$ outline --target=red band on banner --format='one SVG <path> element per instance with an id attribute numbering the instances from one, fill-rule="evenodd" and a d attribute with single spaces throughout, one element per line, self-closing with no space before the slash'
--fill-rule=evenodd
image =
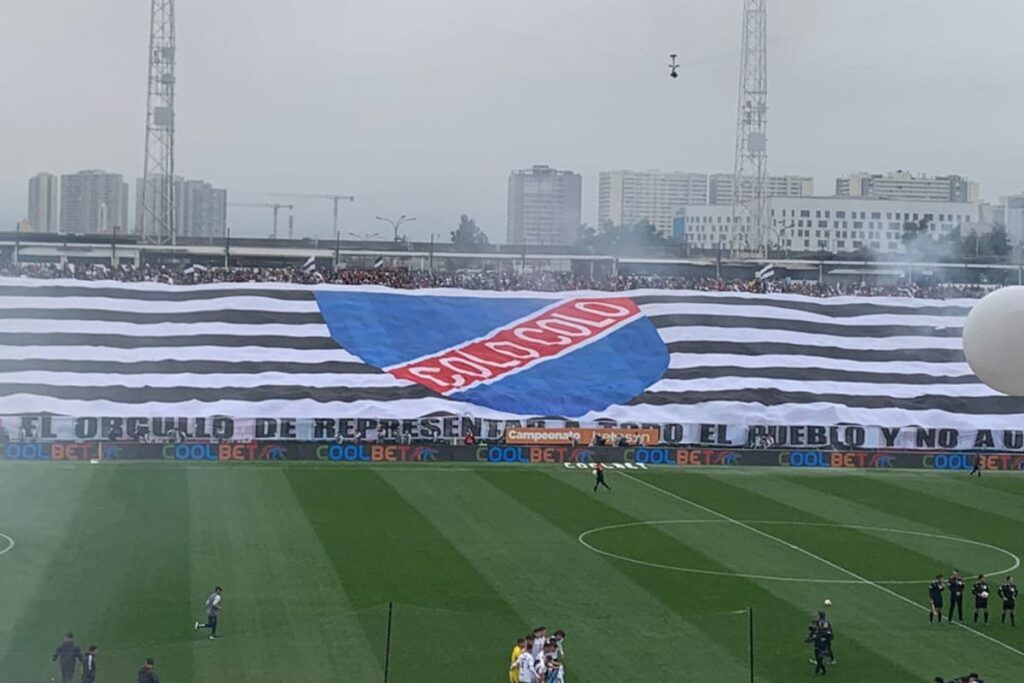
<path id="1" fill-rule="evenodd" d="M 498 329 L 486 336 L 420 359 L 387 369 L 394 377 L 417 383 L 443 394 L 466 390 L 479 385 L 489 383 L 586 346 L 636 320 L 642 313 L 630 298 L 607 298 L 603 299 L 577 299 L 555 305 L 527 318 Z"/>

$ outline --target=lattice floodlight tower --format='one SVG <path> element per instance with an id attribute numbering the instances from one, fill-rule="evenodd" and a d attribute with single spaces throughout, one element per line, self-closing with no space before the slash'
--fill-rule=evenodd
<path id="1" fill-rule="evenodd" d="M 176 222 L 177 218 L 174 177 L 174 148 L 175 126 L 174 98 L 175 86 L 175 25 L 174 0 L 151 0 L 151 18 L 145 158 L 141 208 L 141 234 L 143 241 L 156 244 L 174 244 L 176 240 Z"/>
<path id="2" fill-rule="evenodd" d="M 769 196 L 767 159 L 767 0 L 744 0 L 735 161 L 733 187 L 733 222 L 731 237 L 734 241 L 733 246 L 748 249 L 767 249 L 769 234 Z M 749 220 L 749 233 L 742 233 L 742 226 Z"/>

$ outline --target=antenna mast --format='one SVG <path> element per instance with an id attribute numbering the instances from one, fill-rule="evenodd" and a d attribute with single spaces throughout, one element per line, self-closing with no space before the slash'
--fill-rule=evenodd
<path id="1" fill-rule="evenodd" d="M 744 10 L 741 41 L 741 52 L 733 197 L 733 225 L 729 235 L 736 247 L 766 249 L 768 242 L 769 214 L 769 196 L 767 163 L 767 0 L 744 0 Z M 744 219 L 749 220 L 750 234 L 745 234 Z"/>
<path id="2" fill-rule="evenodd" d="M 174 97 L 175 87 L 175 21 L 174 0 L 151 0 L 151 19 L 144 175 L 141 201 L 141 236 L 144 242 L 156 244 L 176 244 L 176 204 L 174 174 L 174 147 L 175 125 Z"/>

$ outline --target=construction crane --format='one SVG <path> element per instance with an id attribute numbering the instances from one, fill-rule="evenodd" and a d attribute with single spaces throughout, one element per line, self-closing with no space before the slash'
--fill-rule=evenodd
<path id="1" fill-rule="evenodd" d="M 278 236 L 278 215 L 280 209 L 287 209 L 290 213 L 295 207 L 290 204 L 266 203 L 238 202 L 240 203 L 229 203 L 229 206 L 247 207 L 254 208 L 267 208 L 273 210 L 273 224 L 271 238 L 276 240 Z M 289 238 L 292 238 L 293 226 L 293 222 L 290 215 L 289 220 Z"/>
<path id="2" fill-rule="evenodd" d="M 323 199 L 332 201 L 333 217 L 333 234 L 336 241 L 339 239 L 338 216 L 338 209 L 339 201 L 347 201 L 354 202 L 356 197 L 349 195 L 323 194 L 299 194 L 271 193 L 272 196 L 307 199 Z"/>

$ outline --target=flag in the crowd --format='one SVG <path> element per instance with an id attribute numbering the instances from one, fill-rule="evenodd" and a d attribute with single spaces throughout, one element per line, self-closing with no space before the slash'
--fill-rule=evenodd
<path id="1" fill-rule="evenodd" d="M 384 260 L 383 256 L 378 256 L 375 260 L 373 266 L 374 269 L 378 269 L 382 268 L 384 264 Z"/>
<path id="2" fill-rule="evenodd" d="M 304 263 L 302 269 L 304 273 L 310 273 L 316 270 L 316 260 L 315 256 L 311 255 L 307 259 Z"/>
<path id="3" fill-rule="evenodd" d="M 190 275 L 197 272 L 201 273 L 206 272 L 208 268 L 200 264 L 192 264 L 182 272 L 185 274 Z"/>
<path id="4" fill-rule="evenodd" d="M 401 419 L 443 414 L 501 418 L 551 415 L 590 421 L 605 417 L 623 422 L 906 426 L 1008 429 L 1024 424 L 1022 400 L 997 394 L 973 376 L 962 354 L 961 328 L 973 302 L 853 297 L 818 299 L 789 295 L 661 290 L 614 293 L 556 293 L 382 290 L 377 287 L 304 286 L 268 283 L 174 286 L 152 283 L 53 281 L 0 278 L 0 414 L 41 413 L 80 415 L 227 416 L 366 416 Z"/>
<path id="5" fill-rule="evenodd" d="M 756 272 L 756 279 L 760 282 L 764 282 L 773 279 L 775 274 L 774 271 L 774 264 L 768 263 Z"/>

